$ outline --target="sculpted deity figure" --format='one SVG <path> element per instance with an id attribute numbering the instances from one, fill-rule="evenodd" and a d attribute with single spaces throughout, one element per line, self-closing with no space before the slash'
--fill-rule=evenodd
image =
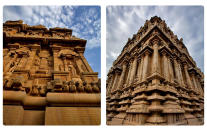
<path id="1" fill-rule="evenodd" d="M 65 65 L 61 64 L 59 66 L 59 71 L 64 71 L 64 66 Z"/>
<path id="2" fill-rule="evenodd" d="M 69 88 L 68 83 L 67 81 L 63 81 L 63 91 L 65 92 L 69 92 Z"/>
<path id="3" fill-rule="evenodd" d="M 82 85 L 82 82 L 78 81 L 76 81 L 75 85 L 77 89 L 78 92 L 84 92 L 84 89 Z"/>
<path id="4" fill-rule="evenodd" d="M 73 80 L 72 79 L 69 83 L 69 92 L 76 92 L 76 88 L 75 84 Z"/>
<path id="5" fill-rule="evenodd" d="M 37 85 L 33 85 L 31 89 L 30 95 L 35 96 L 37 96 L 39 94 L 38 87 Z"/>
<path id="6" fill-rule="evenodd" d="M 87 84 L 88 83 L 84 81 L 83 83 L 84 89 L 87 93 L 92 93 L 92 91 L 93 91 L 91 86 Z"/>
<path id="7" fill-rule="evenodd" d="M 76 70 L 73 65 L 71 61 L 69 61 L 68 64 L 68 69 L 69 73 L 72 77 L 76 76 Z"/>
<path id="8" fill-rule="evenodd" d="M 40 65 L 40 61 L 39 58 L 35 58 L 34 63 L 35 66 L 39 66 Z"/>

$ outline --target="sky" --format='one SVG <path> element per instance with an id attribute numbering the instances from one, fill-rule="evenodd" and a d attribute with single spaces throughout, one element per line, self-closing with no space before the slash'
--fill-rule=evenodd
<path id="1" fill-rule="evenodd" d="M 3 20 L 4 22 L 8 20 L 23 20 L 25 24 L 32 25 L 43 25 L 49 28 L 59 27 L 64 28 L 69 28 L 73 30 L 73 35 L 79 38 L 87 40 L 86 49 L 84 55 L 92 68 L 94 72 L 98 72 L 99 74 L 99 79 L 101 75 L 101 20 L 100 7 L 98 6 L 4 6 L 3 11 Z"/>
<path id="2" fill-rule="evenodd" d="M 144 25 L 145 21 L 156 15 L 166 22 L 167 26 L 174 32 L 174 34 L 178 36 L 178 39 L 183 38 L 183 41 L 188 50 L 190 54 L 193 58 L 199 68 L 204 72 L 204 8 L 201 6 L 107 6 L 106 13 L 106 26 L 107 24 L 106 31 L 106 72 L 108 72 L 111 67 L 113 62 L 118 56 L 129 38 L 132 38 L 133 34 L 136 34 L 139 28 Z"/>

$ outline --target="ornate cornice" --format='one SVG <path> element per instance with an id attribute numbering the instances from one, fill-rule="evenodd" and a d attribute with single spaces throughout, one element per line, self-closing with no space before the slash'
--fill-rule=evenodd
<path id="1" fill-rule="evenodd" d="M 4 31 L 3 29 L 4 44 L 9 43 L 22 42 L 26 42 L 35 43 L 39 42 L 44 45 L 58 44 L 62 44 L 65 46 L 77 46 L 84 47 L 85 49 L 86 43 L 87 41 L 83 39 L 78 38 L 74 36 L 72 36 L 72 30 L 70 29 L 55 27 L 57 28 L 53 28 L 47 29 L 44 25 L 30 26 L 26 24 L 25 23 L 24 25 L 22 20 L 18 20 L 20 21 L 8 21 L 3 24 Z"/>

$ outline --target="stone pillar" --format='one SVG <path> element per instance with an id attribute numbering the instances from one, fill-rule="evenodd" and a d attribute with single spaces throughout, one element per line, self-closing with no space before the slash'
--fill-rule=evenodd
<path id="1" fill-rule="evenodd" d="M 173 68 L 171 60 L 171 58 L 168 58 L 169 70 L 170 78 L 170 82 L 173 83 L 174 83 L 174 77 Z"/>
<path id="2" fill-rule="evenodd" d="M 154 49 L 152 60 L 152 73 L 155 74 L 160 74 L 160 70 L 159 67 L 160 67 L 159 63 L 159 59 L 158 44 L 158 40 L 154 40 L 153 43 L 153 51 Z"/>
<path id="3" fill-rule="evenodd" d="M 111 74 L 111 79 L 109 87 L 110 93 L 112 92 L 112 88 L 115 81 L 114 82 L 115 77 L 115 73 L 113 74 Z"/>
<path id="4" fill-rule="evenodd" d="M 173 60 L 174 58 L 174 62 L 175 74 L 177 82 L 182 86 L 186 85 L 184 83 L 184 82 L 181 70 L 180 64 L 178 63 L 179 59 L 177 62 L 177 60 L 174 56 Z"/>
<path id="5" fill-rule="evenodd" d="M 111 90 L 113 92 L 115 90 L 116 82 L 117 84 L 118 73 L 119 72 L 115 71 L 115 76 Z"/>
<path id="6" fill-rule="evenodd" d="M 131 73 L 130 78 L 130 83 L 129 81 L 130 85 L 133 81 L 135 77 L 137 68 L 137 57 L 135 57 L 132 65 Z"/>
<path id="7" fill-rule="evenodd" d="M 162 52 L 163 58 L 163 74 L 166 81 L 169 81 L 169 65 L 166 51 L 164 51 Z"/>
<path id="8" fill-rule="evenodd" d="M 57 62 L 58 64 L 58 54 L 59 50 L 57 50 L 53 49 L 53 54 L 54 64 L 53 62 L 54 67 L 54 71 L 59 71 L 59 68 Z"/>
<path id="9" fill-rule="evenodd" d="M 181 85 L 180 78 L 180 76 L 179 73 L 180 75 L 179 71 L 178 67 L 179 69 L 178 64 L 175 56 L 173 59 L 174 60 L 174 64 L 175 76 L 177 82 Z"/>
<path id="10" fill-rule="evenodd" d="M 149 55 L 151 53 L 149 51 L 145 51 L 145 52 L 144 56 L 145 54 L 144 58 L 143 69 L 142 77 L 142 81 L 146 80 L 148 71 Z"/>
<path id="11" fill-rule="evenodd" d="M 186 62 L 184 65 L 184 69 L 186 77 L 187 84 L 189 89 L 192 89 L 192 82 L 189 75 L 188 71 L 188 67 Z"/>
<path id="12" fill-rule="evenodd" d="M 142 55 L 139 60 L 140 62 L 137 75 L 139 76 L 137 76 L 140 83 L 142 80 L 142 73 L 143 65 L 143 61 L 144 59 Z"/>
<path id="13" fill-rule="evenodd" d="M 28 63 L 27 61 L 28 64 L 26 66 L 26 70 L 30 70 L 32 65 L 33 65 L 33 61 L 35 57 L 37 49 L 31 49 L 31 51 L 30 55 L 28 59 Z"/>
<path id="14" fill-rule="evenodd" d="M 181 84 L 181 86 L 185 86 L 184 79 L 182 74 L 181 61 L 179 59 L 178 68 L 179 73 Z"/>
<path id="15" fill-rule="evenodd" d="M 131 61 L 130 59 L 129 65 L 128 69 L 129 67 L 128 72 L 127 79 L 126 82 L 128 86 L 130 83 L 130 78 L 132 67 L 132 59 Z"/>
<path id="16" fill-rule="evenodd" d="M 122 67 L 122 71 L 121 75 L 119 79 L 119 81 L 117 85 L 117 89 L 121 89 L 120 88 L 123 84 L 125 74 L 127 65 L 126 64 L 128 63 L 123 63 Z"/>
<path id="17" fill-rule="evenodd" d="M 193 86 L 195 90 L 195 91 L 200 92 L 200 91 L 197 86 L 197 83 L 195 79 L 195 72 L 193 72 L 191 73 L 192 81 L 192 82 L 194 86 Z"/>

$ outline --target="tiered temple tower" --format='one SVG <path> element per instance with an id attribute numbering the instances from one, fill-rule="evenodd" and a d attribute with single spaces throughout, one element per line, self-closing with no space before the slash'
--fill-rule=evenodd
<path id="1" fill-rule="evenodd" d="M 86 40 L 80 39 L 72 35 L 72 30 L 63 28 L 52 28 L 48 29 L 42 25 L 34 26 L 30 26 L 25 24 L 21 21 L 8 21 L 3 24 L 3 105 L 3 123 L 6 125 L 100 125 L 100 81 L 98 78 L 98 73 L 93 71 L 84 56 L 84 53 L 86 44 Z"/>
<path id="2" fill-rule="evenodd" d="M 197 66 L 195 62 L 189 54 L 187 49 L 182 39 L 179 40 L 160 17 L 155 16 L 145 22 L 144 26 L 140 28 L 137 34 L 133 35 L 132 39 L 129 38 L 121 53 L 115 61 L 108 73 L 107 86 L 107 124 L 112 125 L 186 125 L 203 124 L 204 116 L 204 75 Z"/>

